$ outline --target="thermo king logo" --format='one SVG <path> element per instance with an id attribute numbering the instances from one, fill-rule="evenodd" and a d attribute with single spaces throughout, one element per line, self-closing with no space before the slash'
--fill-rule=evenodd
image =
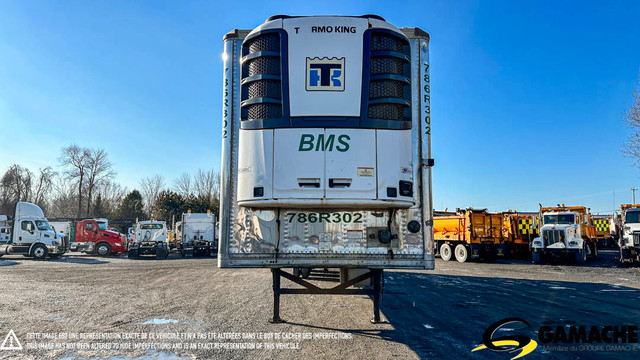
<path id="1" fill-rule="evenodd" d="M 328 58 L 306 58 L 306 91 L 344 91 L 344 76 L 345 58 Z"/>

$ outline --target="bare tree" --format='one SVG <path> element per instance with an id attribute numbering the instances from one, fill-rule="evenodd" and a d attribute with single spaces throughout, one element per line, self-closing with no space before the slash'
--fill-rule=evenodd
<path id="1" fill-rule="evenodd" d="M 194 177 L 194 186 L 196 195 L 211 201 L 216 198 L 217 198 L 220 184 L 220 174 L 214 170 L 204 171 L 200 169 Z"/>
<path id="2" fill-rule="evenodd" d="M 3 213 L 11 213 L 13 203 L 20 201 L 29 201 L 32 195 L 32 190 L 33 174 L 29 169 L 22 167 L 18 164 L 14 164 L 7 170 L 0 181 L 0 191 L 2 210 Z"/>
<path id="3" fill-rule="evenodd" d="M 142 178 L 140 182 L 141 191 L 144 201 L 145 210 L 150 216 L 152 213 L 154 204 L 159 193 L 164 189 L 165 185 L 164 178 L 160 175 L 156 175 L 153 177 L 146 177 Z"/>
<path id="4" fill-rule="evenodd" d="M 74 204 L 77 204 L 77 195 L 74 183 L 67 180 L 65 176 L 59 175 L 54 178 L 52 186 L 50 200 L 50 212 L 46 215 L 53 218 L 58 217 L 63 217 L 65 218 L 74 217 L 78 214 L 74 210 Z"/>
<path id="5" fill-rule="evenodd" d="M 634 100 L 631 106 L 627 110 L 624 117 L 626 125 L 630 128 L 631 132 L 628 136 L 627 141 L 624 145 L 623 149 L 623 153 L 628 157 L 635 159 L 636 165 L 640 166 L 640 84 L 638 88 L 634 89 L 633 96 Z"/>
<path id="6" fill-rule="evenodd" d="M 61 166 L 66 169 L 64 172 L 68 180 L 74 181 L 78 189 L 77 194 L 78 207 L 77 210 L 77 217 L 82 217 L 82 192 L 88 170 L 90 154 L 90 150 L 86 148 L 82 148 L 75 144 L 73 144 L 62 149 L 61 155 L 59 159 Z"/>
<path id="7" fill-rule="evenodd" d="M 192 195 L 192 186 L 191 177 L 187 172 L 183 173 L 177 178 L 173 180 L 173 185 L 175 192 L 184 197 Z"/>
<path id="8" fill-rule="evenodd" d="M 86 179 L 87 201 L 87 214 L 89 214 L 91 209 L 93 192 L 97 189 L 96 188 L 105 184 L 114 178 L 115 174 L 112 163 L 108 159 L 108 153 L 103 149 L 87 149 L 87 164 Z"/>
<path id="9" fill-rule="evenodd" d="M 33 202 L 41 206 L 42 207 L 46 202 L 49 193 L 52 187 L 54 178 L 56 176 L 56 172 L 50 167 L 45 168 L 40 170 L 35 184 Z"/>
<path id="10" fill-rule="evenodd" d="M 109 181 L 101 186 L 99 193 L 102 199 L 104 205 L 106 209 L 109 214 L 115 214 L 122 201 L 128 192 L 127 188 L 122 186 L 118 183 L 113 181 Z"/>

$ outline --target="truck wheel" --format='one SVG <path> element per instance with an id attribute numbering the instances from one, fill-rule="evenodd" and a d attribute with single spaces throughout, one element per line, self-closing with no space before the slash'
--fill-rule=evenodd
<path id="1" fill-rule="evenodd" d="M 587 257 L 586 244 L 582 249 L 575 254 L 575 258 L 577 266 L 578 265 L 584 265 L 586 262 Z"/>
<path id="2" fill-rule="evenodd" d="M 128 258 L 131 259 L 137 259 L 138 257 L 138 250 L 128 250 Z"/>
<path id="3" fill-rule="evenodd" d="M 156 250 L 156 259 L 166 259 L 168 255 L 166 250 L 162 247 L 157 247 Z"/>
<path id="4" fill-rule="evenodd" d="M 467 261 L 468 259 L 468 250 L 466 246 L 462 244 L 458 244 L 455 248 L 455 257 L 457 261 L 463 263 Z"/>
<path id="5" fill-rule="evenodd" d="M 597 245 L 594 243 L 591 248 L 591 256 L 594 260 L 597 256 L 598 252 Z"/>
<path id="6" fill-rule="evenodd" d="M 43 245 L 37 245 L 33 248 L 32 253 L 32 255 L 35 260 L 45 260 L 47 256 L 48 252 L 48 249 Z"/>
<path id="7" fill-rule="evenodd" d="M 96 248 L 96 253 L 100 256 L 109 256 L 111 253 L 111 246 L 107 243 L 99 243 Z"/>
<path id="8" fill-rule="evenodd" d="M 534 264 L 541 264 L 542 262 L 542 257 L 540 253 L 538 252 L 533 252 L 532 255 L 532 259 Z"/>
<path id="9" fill-rule="evenodd" d="M 301 271 L 302 278 L 305 279 L 309 278 L 311 270 L 311 268 L 302 268 Z"/>
<path id="10" fill-rule="evenodd" d="M 450 245 L 446 243 L 444 244 L 442 244 L 440 248 L 440 255 L 443 261 L 450 261 L 452 256 L 452 250 Z"/>

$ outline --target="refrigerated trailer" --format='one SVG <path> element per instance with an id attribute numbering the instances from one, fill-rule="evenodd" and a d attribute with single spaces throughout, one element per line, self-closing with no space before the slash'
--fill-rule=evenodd
<path id="1" fill-rule="evenodd" d="M 236 29 L 224 36 L 224 73 L 220 226 L 218 265 L 224 268 L 272 268 L 274 300 L 273 322 L 279 322 L 279 294 L 358 293 L 374 295 L 374 321 L 379 321 L 379 298 L 383 268 L 434 269 L 432 226 L 430 125 L 429 34 L 418 28 L 396 28 L 378 15 L 361 16 L 274 16 L 252 31 Z M 331 289 L 322 289 L 294 276 L 284 268 L 341 268 L 341 285 Z M 281 276 L 302 285 L 306 289 L 281 289 Z M 372 284 L 374 289 L 346 289 L 364 280 Z"/>

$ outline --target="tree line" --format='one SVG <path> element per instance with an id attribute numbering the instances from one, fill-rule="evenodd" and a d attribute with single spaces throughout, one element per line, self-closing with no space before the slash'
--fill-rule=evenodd
<path id="1" fill-rule="evenodd" d="M 48 218 L 93 218 L 155 220 L 172 221 L 174 216 L 178 221 L 182 212 L 205 212 L 209 210 L 218 215 L 220 181 L 220 173 L 213 170 L 199 170 L 193 174 L 183 173 L 168 184 L 164 177 L 158 175 L 141 178 L 137 188 L 130 191 L 115 180 L 117 174 L 107 152 L 103 149 L 83 147 L 73 144 L 61 149 L 56 168 L 50 166 L 34 171 L 18 164 L 11 165 L 4 173 L 0 172 L 0 214 L 13 215 L 13 207 L 16 201 L 26 201 L 34 203 L 41 207 Z"/>

